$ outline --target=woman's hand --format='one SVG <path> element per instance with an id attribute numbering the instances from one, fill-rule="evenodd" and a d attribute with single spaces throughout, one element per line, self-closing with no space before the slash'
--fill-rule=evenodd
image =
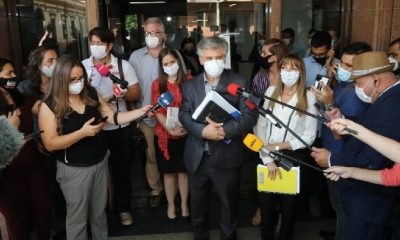
<path id="1" fill-rule="evenodd" d="M 275 179 L 278 175 L 280 179 L 282 178 L 279 168 L 277 166 L 274 161 L 272 162 L 271 162 L 267 164 L 268 170 L 268 176 L 271 180 L 275 180 Z"/>
<path id="2" fill-rule="evenodd" d="M 102 129 L 105 123 L 106 122 L 102 122 L 96 125 L 92 125 L 96 119 L 93 117 L 84 124 L 80 130 L 85 137 L 94 136 L 99 133 Z"/>
<path id="3" fill-rule="evenodd" d="M 349 132 L 344 130 L 346 128 L 352 129 L 356 131 L 360 131 L 359 130 L 360 125 L 350 120 L 342 118 L 337 118 L 339 119 L 335 119 L 328 123 L 327 126 L 333 131 L 341 135 L 349 134 Z"/>
<path id="4" fill-rule="evenodd" d="M 14 112 L 9 112 L 7 116 L 7 120 L 15 127 L 18 129 L 20 125 L 20 115 L 21 113 L 19 109 L 18 108 L 13 111 Z"/>
<path id="5" fill-rule="evenodd" d="M 341 178 L 351 178 L 353 174 L 354 170 L 354 168 L 350 167 L 334 166 L 324 170 L 325 174 L 324 174 L 326 178 L 330 179 L 332 181 L 337 181 Z"/>
<path id="6" fill-rule="evenodd" d="M 139 109 L 144 115 L 147 111 L 148 111 L 154 106 L 150 105 L 146 105 L 142 107 Z M 147 116 L 150 118 L 154 117 L 155 113 L 152 111 L 148 113 L 147 112 Z"/>

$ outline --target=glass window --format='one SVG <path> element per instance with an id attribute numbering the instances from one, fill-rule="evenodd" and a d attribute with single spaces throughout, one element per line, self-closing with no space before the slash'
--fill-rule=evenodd
<path id="1" fill-rule="evenodd" d="M 57 48 L 60 54 L 71 54 L 80 59 L 88 57 L 87 46 L 87 28 L 85 0 L 18 0 L 16 5 L 18 17 L 20 24 L 20 33 L 23 57 L 24 63 L 26 63 L 30 52 L 38 46 L 41 45 Z"/>

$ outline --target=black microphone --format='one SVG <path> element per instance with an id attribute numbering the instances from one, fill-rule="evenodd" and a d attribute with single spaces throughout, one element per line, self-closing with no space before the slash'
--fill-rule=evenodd
<path id="1" fill-rule="evenodd" d="M 128 82 L 124 80 L 122 80 L 117 77 L 110 72 L 109 68 L 102 64 L 96 64 L 95 66 L 96 70 L 100 73 L 101 76 L 108 77 L 115 83 L 119 84 L 120 85 L 122 89 L 126 89 L 128 85 Z"/>
<path id="2" fill-rule="evenodd" d="M 147 117 L 147 114 L 153 111 L 157 110 L 161 107 L 166 108 L 174 101 L 173 97 L 171 93 L 167 91 L 167 92 L 162 93 L 158 99 L 158 102 L 152 108 L 145 112 L 142 116 L 137 119 L 137 127 L 143 119 Z"/>

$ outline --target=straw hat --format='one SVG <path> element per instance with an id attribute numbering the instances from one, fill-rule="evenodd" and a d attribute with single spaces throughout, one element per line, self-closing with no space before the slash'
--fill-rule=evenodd
<path id="1" fill-rule="evenodd" d="M 360 77 L 390 71 L 392 71 L 394 64 L 389 62 L 388 57 L 386 52 L 380 51 L 370 51 L 372 52 L 367 52 L 354 56 L 353 61 L 353 71 L 350 79 L 356 79 Z"/>

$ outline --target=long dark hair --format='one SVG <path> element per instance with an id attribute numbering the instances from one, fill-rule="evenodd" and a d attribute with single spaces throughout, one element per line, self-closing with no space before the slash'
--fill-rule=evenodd
<path id="1" fill-rule="evenodd" d="M 74 67 L 78 67 L 82 69 L 84 81 L 84 87 L 80 94 L 80 98 L 85 105 L 94 106 L 98 106 L 99 103 L 91 97 L 89 95 L 89 91 L 93 91 L 92 87 L 88 84 L 87 75 L 84 67 L 80 61 L 72 56 L 67 55 L 58 59 L 55 67 L 51 81 L 49 83 L 49 88 L 44 97 L 44 101 L 50 101 L 52 106 L 50 106 L 57 120 L 57 129 L 60 134 L 62 127 L 62 120 L 68 116 L 72 111 L 69 101 L 69 92 L 70 76 L 71 72 Z"/>
<path id="2" fill-rule="evenodd" d="M 44 55 L 49 51 L 55 51 L 57 55 L 58 55 L 56 50 L 52 48 L 48 47 L 39 47 L 31 52 L 28 59 L 28 64 L 26 67 L 26 76 L 31 83 L 30 85 L 32 91 L 36 96 L 40 96 L 42 93 L 41 87 L 42 81 L 42 72 L 40 69 L 40 65 L 41 67 L 44 57 Z"/>
<path id="3" fill-rule="evenodd" d="M 159 89 L 160 93 L 163 93 L 167 91 L 167 85 L 168 75 L 164 72 L 163 68 L 162 63 L 163 58 L 168 55 L 172 55 L 177 61 L 179 68 L 177 74 L 176 84 L 178 85 L 180 89 L 182 89 L 182 85 L 185 78 L 185 75 L 184 75 L 182 63 L 179 56 L 177 52 L 174 48 L 170 47 L 165 47 L 160 51 L 159 56 L 159 79 L 158 77 L 159 85 Z"/>

